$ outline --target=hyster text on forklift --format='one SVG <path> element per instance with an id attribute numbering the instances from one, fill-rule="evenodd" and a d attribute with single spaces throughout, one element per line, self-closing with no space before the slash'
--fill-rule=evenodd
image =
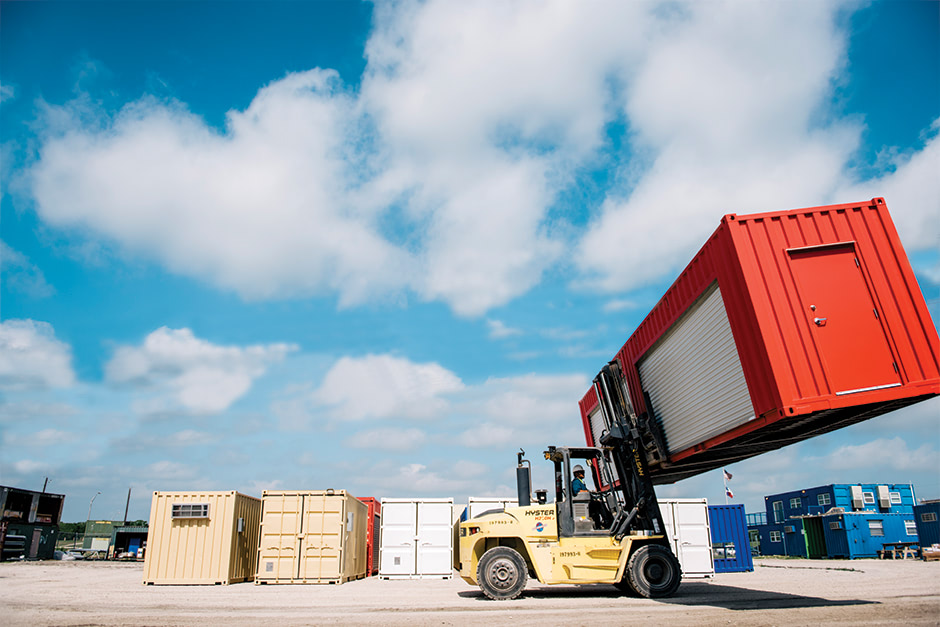
<path id="1" fill-rule="evenodd" d="M 618 363 L 614 360 L 598 374 L 593 383 L 610 428 L 601 439 L 600 447 L 549 447 L 544 458 L 555 465 L 555 502 L 547 503 L 545 490 L 536 491 L 538 503 L 531 505 L 529 464 L 520 452 L 517 473 L 519 506 L 484 513 L 459 525 L 459 573 L 466 582 L 479 585 L 488 598 L 499 600 L 518 598 L 530 576 L 545 584 L 613 584 L 623 591 L 646 597 L 670 597 L 678 588 L 681 576 L 679 564 L 671 549 L 646 464 L 647 456 L 655 458 L 662 450 L 661 440 L 648 416 L 636 416 Z M 589 468 L 595 486 L 614 486 L 605 490 L 582 490 L 572 496 L 572 460 Z"/>

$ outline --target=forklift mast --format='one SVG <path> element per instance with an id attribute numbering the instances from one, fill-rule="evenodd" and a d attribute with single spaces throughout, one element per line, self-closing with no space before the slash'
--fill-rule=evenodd
<path id="1" fill-rule="evenodd" d="M 651 416 L 647 414 L 639 417 L 635 414 L 619 363 L 615 360 L 607 364 L 594 379 L 594 388 L 606 422 L 611 428 L 600 437 L 600 444 L 612 450 L 612 459 L 619 477 L 619 484 L 610 487 L 620 490 L 624 505 L 617 514 L 611 527 L 611 533 L 618 539 L 630 533 L 646 532 L 656 535 L 665 534 L 665 528 L 647 463 L 648 459 L 664 461 L 664 446 Z M 663 544 L 669 548 L 668 541 Z"/>

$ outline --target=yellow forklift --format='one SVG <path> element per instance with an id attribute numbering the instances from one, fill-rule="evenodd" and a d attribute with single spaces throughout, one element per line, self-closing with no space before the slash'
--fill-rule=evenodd
<path id="1" fill-rule="evenodd" d="M 626 593 L 651 598 L 669 597 L 677 591 L 681 576 L 680 566 L 671 548 L 647 467 L 647 458 L 662 458 L 662 439 L 648 415 L 635 415 L 618 362 L 612 361 L 598 374 L 593 383 L 610 430 L 600 438 L 601 447 L 548 447 L 543 456 L 554 465 L 555 481 L 554 502 L 547 502 L 547 490 L 536 490 L 536 504 L 531 499 L 531 467 L 523 452 L 518 453 L 517 480 L 519 507 L 488 511 L 460 524 L 457 563 L 460 576 L 471 585 L 478 585 L 489 599 L 504 600 L 520 597 L 530 577 L 546 584 L 612 584 Z M 588 467 L 595 488 L 591 490 L 583 483 L 575 483 L 574 471 L 581 465 Z"/>

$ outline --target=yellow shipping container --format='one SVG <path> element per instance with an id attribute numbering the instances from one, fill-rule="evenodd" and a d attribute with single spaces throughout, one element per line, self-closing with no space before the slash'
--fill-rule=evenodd
<path id="1" fill-rule="evenodd" d="M 252 580 L 256 570 L 257 548 L 260 526 L 261 500 L 231 490 L 230 492 L 153 492 L 143 579 L 143 584 L 228 584 Z"/>
<path id="2" fill-rule="evenodd" d="M 262 494 L 262 515 L 256 584 L 277 583 L 338 583 L 363 578 L 367 575 L 367 544 L 368 506 L 344 491 L 269 491 Z"/>

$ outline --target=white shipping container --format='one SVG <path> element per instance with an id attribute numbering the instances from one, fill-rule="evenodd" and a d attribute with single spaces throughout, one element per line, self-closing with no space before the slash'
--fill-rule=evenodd
<path id="1" fill-rule="evenodd" d="M 453 498 L 406 499 L 402 498 L 383 498 L 381 502 L 381 539 L 379 576 L 384 579 L 411 578 L 450 578 L 452 574 L 453 546 Z"/>
<path id="2" fill-rule="evenodd" d="M 518 500 L 516 497 L 468 497 L 467 519 L 471 519 L 487 511 L 494 510 L 502 510 L 508 507 L 518 507 Z"/>
<path id="3" fill-rule="evenodd" d="M 714 576 L 714 564 L 711 551 L 711 538 L 707 506 L 707 499 L 658 499 L 661 513 L 672 548 L 679 561 L 683 578 L 702 578 Z"/>

